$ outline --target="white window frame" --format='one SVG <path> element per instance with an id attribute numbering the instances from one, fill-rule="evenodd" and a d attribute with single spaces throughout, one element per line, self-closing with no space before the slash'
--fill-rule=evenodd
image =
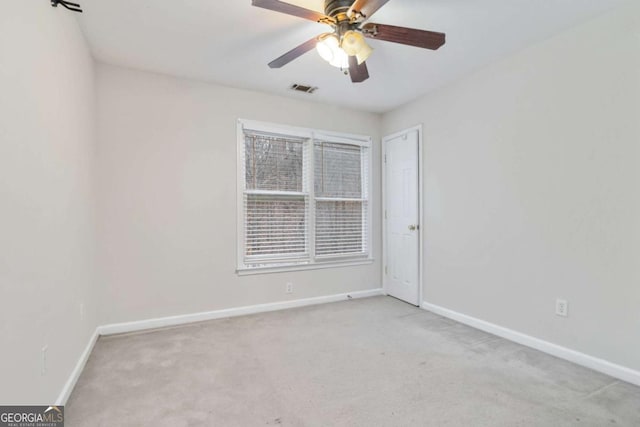
<path id="1" fill-rule="evenodd" d="M 237 185 L 236 197 L 237 201 L 237 231 L 236 235 L 237 257 L 237 263 L 236 274 L 241 275 L 260 274 L 304 270 L 341 267 L 373 263 L 372 228 L 373 194 L 372 190 L 373 172 L 373 145 L 371 136 L 342 133 L 241 119 L 237 123 L 237 165 L 236 169 Z M 258 267 L 245 265 L 244 261 L 245 253 L 245 232 L 244 209 L 245 180 L 243 163 L 244 157 L 245 134 L 247 130 L 263 133 L 284 135 L 304 138 L 309 146 L 304 148 L 306 155 L 311 156 L 305 162 L 308 166 L 306 171 L 309 188 L 308 194 L 309 202 L 309 215 L 307 227 L 309 258 L 305 264 L 293 263 L 289 265 L 267 266 Z M 317 139 L 325 142 L 344 143 L 369 148 L 366 182 L 367 200 L 366 219 L 367 223 L 366 236 L 367 254 L 363 256 L 344 257 L 326 256 L 315 257 L 315 217 L 314 170 L 314 143 Z"/>

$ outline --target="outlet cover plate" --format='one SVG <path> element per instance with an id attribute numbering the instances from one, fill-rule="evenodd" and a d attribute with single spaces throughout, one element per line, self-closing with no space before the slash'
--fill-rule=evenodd
<path id="1" fill-rule="evenodd" d="M 562 299 L 557 299 L 556 302 L 556 315 L 564 317 L 568 317 L 568 303 L 566 300 Z"/>

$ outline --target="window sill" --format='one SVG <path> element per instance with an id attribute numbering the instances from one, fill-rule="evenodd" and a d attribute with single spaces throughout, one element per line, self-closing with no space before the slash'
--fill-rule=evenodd
<path id="1" fill-rule="evenodd" d="M 373 264 L 374 259 L 370 258 L 365 259 L 347 261 L 341 262 L 331 262 L 310 264 L 286 266 L 251 268 L 237 269 L 235 273 L 239 276 L 245 276 L 263 274 L 278 273 L 322 269 L 348 267 Z"/>

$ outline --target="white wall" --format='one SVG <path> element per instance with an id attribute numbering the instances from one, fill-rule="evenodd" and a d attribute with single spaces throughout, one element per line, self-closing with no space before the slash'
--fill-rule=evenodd
<path id="1" fill-rule="evenodd" d="M 92 60 L 74 17 L 63 9 L 54 9 L 45 1 L 6 1 L 0 11 L 0 404 L 52 404 L 56 399 L 96 326 L 93 283 L 93 242 L 94 232 L 90 173 L 94 144 L 95 104 Z M 48 344 L 47 373 L 41 376 L 41 348 Z M 81 318 L 80 303 L 85 305 L 85 317 Z"/>
<path id="2" fill-rule="evenodd" d="M 384 116 L 384 134 L 424 122 L 426 232 L 424 297 L 426 301 L 635 369 L 640 369 L 640 73 L 640 7 L 635 4 L 599 18 L 546 41 Z M 569 300 L 569 318 L 561 318 L 554 315 L 556 296 Z"/>
<path id="3" fill-rule="evenodd" d="M 101 323 L 113 323 L 341 293 L 380 287 L 380 235 L 374 238 L 374 264 L 364 266 L 240 277 L 236 276 L 236 122 L 240 118 L 369 135 L 374 136 L 374 194 L 378 194 L 380 187 L 379 127 L 380 116 L 313 103 L 305 102 L 99 64 L 97 73 L 99 146 L 97 155 L 98 163 L 100 265 L 103 284 Z M 377 196 L 374 201 L 374 229 L 380 229 L 380 202 Z M 294 283 L 294 294 L 285 295 L 285 282 Z"/>

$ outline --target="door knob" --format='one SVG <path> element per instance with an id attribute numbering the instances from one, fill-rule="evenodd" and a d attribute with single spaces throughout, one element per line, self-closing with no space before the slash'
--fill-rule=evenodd
<path id="1" fill-rule="evenodd" d="M 408 227 L 410 231 L 414 231 L 419 227 L 416 225 L 409 225 Z"/>

